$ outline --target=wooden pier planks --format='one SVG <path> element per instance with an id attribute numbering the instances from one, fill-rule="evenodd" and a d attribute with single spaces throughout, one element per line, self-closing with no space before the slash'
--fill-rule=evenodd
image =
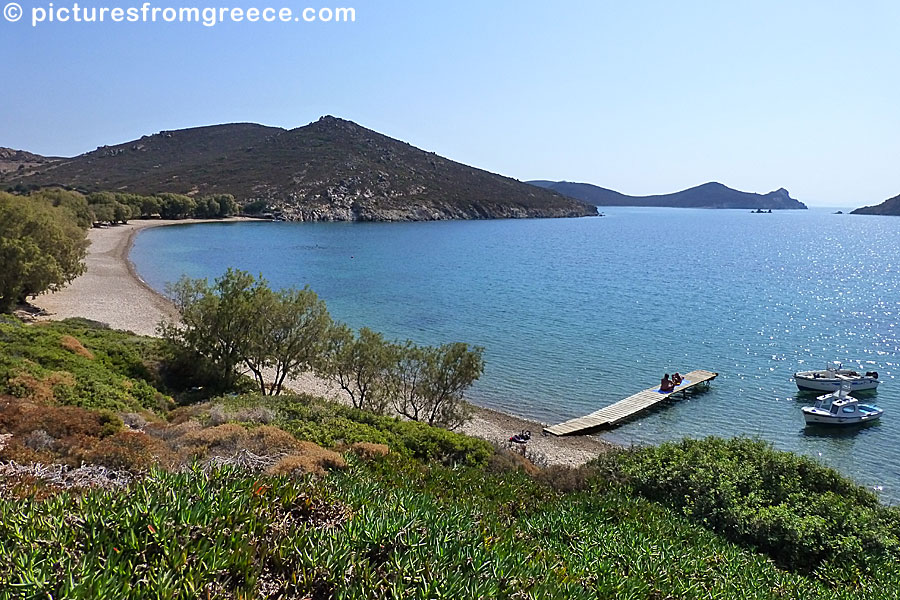
<path id="1" fill-rule="evenodd" d="M 577 418 L 543 429 L 547 433 L 559 436 L 576 434 L 603 427 L 612 427 L 640 412 L 658 404 L 677 394 L 681 394 L 702 384 L 707 384 L 719 374 L 704 370 L 694 370 L 682 376 L 688 383 L 679 386 L 671 392 L 665 393 L 658 392 L 658 386 L 637 393 L 606 407 L 582 417 Z"/>

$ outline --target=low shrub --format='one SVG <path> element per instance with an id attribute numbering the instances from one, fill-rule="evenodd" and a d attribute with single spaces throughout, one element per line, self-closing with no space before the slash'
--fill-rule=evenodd
<path id="1" fill-rule="evenodd" d="M 89 350 L 83 346 L 81 342 L 76 338 L 70 335 L 63 335 L 60 339 L 60 343 L 61 347 L 75 354 L 86 358 L 92 361 L 95 357 L 94 354 Z"/>
<path id="2" fill-rule="evenodd" d="M 243 407 L 230 410 L 222 403 L 216 403 L 209 410 L 210 424 L 217 425 L 229 422 L 260 424 L 271 424 L 277 420 L 277 413 L 274 409 L 263 406 L 257 406 Z"/>
<path id="3" fill-rule="evenodd" d="M 602 457 L 594 464 L 608 476 L 620 480 L 645 497 L 677 509 L 695 521 L 741 544 L 760 549 L 786 568 L 806 573 L 816 572 L 823 578 L 853 578 L 854 570 L 869 571 L 883 560 L 900 560 L 900 509 L 882 506 L 875 495 L 834 471 L 806 457 L 774 450 L 768 443 L 744 438 L 729 439 L 707 438 L 610 453 Z"/>
<path id="4" fill-rule="evenodd" d="M 387 455 L 390 453 L 390 449 L 388 445 L 366 442 L 356 442 L 347 449 L 354 454 L 367 461 L 382 457 Z"/>
<path id="5" fill-rule="evenodd" d="M 248 434 L 246 428 L 236 424 L 224 424 L 212 427 L 190 431 L 180 438 L 174 439 L 169 443 L 187 457 L 198 459 L 210 456 L 231 456 L 247 446 Z"/>
<path id="6" fill-rule="evenodd" d="M 26 325 L 14 319 L 4 319 L 0 324 L 0 392 L 41 403 L 57 403 L 92 408 L 105 408 L 119 411 L 168 410 L 171 399 L 161 391 L 157 372 L 160 353 L 158 341 L 123 332 L 100 328 L 84 319 Z"/>
<path id="7" fill-rule="evenodd" d="M 365 442 L 388 445 L 392 451 L 424 461 L 435 461 L 445 464 L 461 464 L 473 466 L 484 466 L 494 451 L 488 442 L 422 423 L 383 416 L 339 404 L 304 396 L 295 396 L 284 400 L 279 409 L 282 427 L 299 438 L 311 441 L 326 447 L 333 447 L 340 444 L 349 445 L 360 442 Z"/>
<path id="8" fill-rule="evenodd" d="M 566 493 L 591 489 L 594 482 L 598 476 L 598 470 L 590 466 L 580 466 L 576 467 L 559 465 L 552 465 L 542 469 L 536 474 L 536 479 L 558 491 Z"/>
<path id="9" fill-rule="evenodd" d="M 293 452 L 300 448 L 304 447 L 303 443 L 287 432 L 277 427 L 266 425 L 262 425 L 248 429 L 247 448 L 258 455 L 273 455 L 283 453 Z"/>
<path id="10" fill-rule="evenodd" d="M 47 406 L 8 397 L 0 397 L 0 434 L 10 435 L 4 448 L 0 448 L 0 460 L 23 462 L 56 462 L 77 467 L 86 460 L 85 456 L 98 444 L 121 431 L 123 427 L 123 421 L 112 412 L 92 410 L 71 406 Z"/>
<path id="11" fill-rule="evenodd" d="M 346 468 L 346 463 L 342 456 L 334 451 L 328 450 L 310 442 L 299 442 L 299 446 L 289 455 L 282 458 L 266 472 L 271 475 L 301 475 L 306 474 L 325 475 L 327 471 Z"/>
<path id="12" fill-rule="evenodd" d="M 102 439 L 79 455 L 82 463 L 106 466 L 106 467 L 134 472 L 144 472 L 155 466 L 172 466 L 175 461 L 174 455 L 159 441 L 142 432 L 122 431 Z"/>
<path id="13" fill-rule="evenodd" d="M 486 471 L 491 474 L 502 474 L 514 472 L 523 472 L 531 476 L 537 475 L 541 470 L 521 454 L 499 445 L 495 443 L 493 453 L 489 458 L 485 467 Z"/>

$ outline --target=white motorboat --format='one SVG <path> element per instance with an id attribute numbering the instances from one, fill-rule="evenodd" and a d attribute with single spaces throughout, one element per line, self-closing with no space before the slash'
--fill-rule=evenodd
<path id="1" fill-rule="evenodd" d="M 814 406 L 805 406 L 801 408 L 807 425 L 816 424 L 839 425 L 855 425 L 877 420 L 883 415 L 883 409 L 867 404 L 862 404 L 850 394 L 850 388 L 845 385 L 842 389 L 818 397 Z"/>
<path id="2" fill-rule="evenodd" d="M 836 362 L 821 370 L 806 371 L 794 373 L 795 382 L 800 390 L 827 391 L 836 391 L 841 389 L 842 385 L 849 384 L 851 391 L 875 390 L 880 382 L 876 371 L 869 371 L 862 374 L 852 369 L 844 369 L 840 362 Z"/>

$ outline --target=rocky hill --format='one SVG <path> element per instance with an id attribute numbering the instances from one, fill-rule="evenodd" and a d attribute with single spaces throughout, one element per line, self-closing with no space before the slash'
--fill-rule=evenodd
<path id="1" fill-rule="evenodd" d="M 60 159 L 47 157 L 20 150 L 16 150 L 11 148 L 0 147 L 0 177 L 8 173 L 13 173 L 24 174 L 30 172 L 36 167 L 47 165 Z"/>
<path id="2" fill-rule="evenodd" d="M 109 146 L 26 173 L 10 173 L 1 180 L 3 185 L 63 185 L 86 191 L 108 190 L 146 194 L 170 192 L 198 195 L 230 192 L 242 203 L 262 201 L 292 220 L 359 220 L 363 221 L 596 216 L 595 206 L 514 180 L 448 160 L 342 119 L 325 116 L 312 124 L 291 130 L 244 123 L 165 131 L 123 144 Z"/>
<path id="3" fill-rule="evenodd" d="M 880 204 L 873 206 L 862 207 L 854 210 L 849 214 L 883 215 L 881 216 L 900 216 L 900 195 L 886 200 Z"/>
<path id="4" fill-rule="evenodd" d="M 766 194 L 760 194 L 738 191 L 716 182 L 712 182 L 670 194 L 647 196 L 630 196 L 608 189 L 586 183 L 556 182 L 539 180 L 528 182 L 534 185 L 559 192 L 568 196 L 599 206 L 637 206 L 660 207 L 698 208 L 753 209 L 807 209 L 804 204 L 790 197 L 788 191 L 783 188 Z"/>

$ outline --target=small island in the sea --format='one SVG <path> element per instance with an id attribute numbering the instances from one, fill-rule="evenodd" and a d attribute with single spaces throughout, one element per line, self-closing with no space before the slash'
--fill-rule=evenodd
<path id="1" fill-rule="evenodd" d="M 7 166 L 0 172 L 2 188 L 59 185 L 87 192 L 115 191 L 139 194 L 174 193 L 192 195 L 232 194 L 239 203 L 264 205 L 266 210 L 292 221 L 424 221 L 433 220 L 596 216 L 596 206 L 559 193 L 458 163 L 342 119 L 326 116 L 308 125 L 290 130 L 248 123 L 228 124 L 166 131 L 114 146 L 104 146 L 72 158 L 51 159 L 11 149 L 0 157 Z"/>

